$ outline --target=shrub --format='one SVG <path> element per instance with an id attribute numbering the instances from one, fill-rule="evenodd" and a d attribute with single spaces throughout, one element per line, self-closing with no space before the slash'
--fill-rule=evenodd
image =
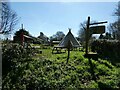
<path id="1" fill-rule="evenodd" d="M 119 60 L 120 56 L 120 51 L 119 53 L 120 49 L 120 42 L 115 40 L 96 40 L 92 42 L 91 45 L 91 49 L 93 52 L 97 52 L 101 58 L 112 60 L 115 62 L 115 61 Z"/>

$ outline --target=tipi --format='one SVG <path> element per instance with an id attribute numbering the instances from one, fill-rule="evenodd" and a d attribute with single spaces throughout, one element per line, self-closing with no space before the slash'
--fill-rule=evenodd
<path id="1" fill-rule="evenodd" d="M 71 30 L 70 28 L 68 33 L 62 40 L 58 45 L 58 46 L 62 47 L 67 48 L 68 44 L 71 44 L 73 48 L 75 47 L 76 48 L 81 46 L 78 41 L 71 32 Z"/>

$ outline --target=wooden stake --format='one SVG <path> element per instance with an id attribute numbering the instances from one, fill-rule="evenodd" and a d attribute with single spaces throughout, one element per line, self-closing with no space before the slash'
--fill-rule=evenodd
<path id="1" fill-rule="evenodd" d="M 71 44 L 69 39 L 67 47 L 68 51 L 67 63 L 66 61 L 67 64 L 70 56 L 70 50 Z"/>

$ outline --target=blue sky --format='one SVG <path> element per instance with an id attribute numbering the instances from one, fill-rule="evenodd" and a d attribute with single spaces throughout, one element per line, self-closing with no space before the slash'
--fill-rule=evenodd
<path id="1" fill-rule="evenodd" d="M 16 25 L 16 30 L 18 30 L 21 26 L 21 24 L 24 24 L 24 28 L 28 31 L 30 32 L 30 34 L 37 37 L 38 36 L 40 32 L 42 32 L 46 35 L 48 36 L 52 36 L 54 34 L 58 31 L 63 31 L 66 35 L 68 31 L 68 28 L 71 28 L 72 30 L 72 32 L 76 37 L 78 32 L 80 23 L 81 23 L 88 19 L 87 18 L 89 15 L 91 18 L 91 20 L 100 21 L 108 21 L 108 24 L 104 24 L 107 26 L 110 23 L 114 22 L 116 17 L 114 16 L 113 15 L 114 11 L 117 6 L 117 2 L 10 2 L 11 8 L 17 13 L 19 18 L 19 22 L 17 26 Z"/>

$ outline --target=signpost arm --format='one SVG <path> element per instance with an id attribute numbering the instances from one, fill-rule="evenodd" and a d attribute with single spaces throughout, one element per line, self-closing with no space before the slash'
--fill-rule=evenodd
<path id="1" fill-rule="evenodd" d="M 85 35 L 86 39 L 86 48 L 85 53 L 88 54 L 88 47 L 89 35 L 89 29 L 90 21 L 90 17 L 88 17 L 87 28 L 85 33 L 86 37 Z"/>
<path id="2" fill-rule="evenodd" d="M 103 21 L 105 22 L 101 22 L 91 23 L 90 25 L 100 24 L 107 23 L 107 21 Z"/>

